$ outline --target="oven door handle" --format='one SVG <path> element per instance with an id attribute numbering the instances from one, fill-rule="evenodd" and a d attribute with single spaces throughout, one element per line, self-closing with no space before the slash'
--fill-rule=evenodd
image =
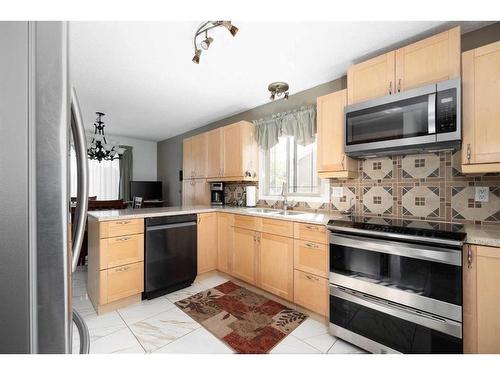
<path id="1" fill-rule="evenodd" d="M 356 236 L 347 235 L 335 233 L 330 233 L 330 244 L 344 246 L 364 250 L 412 258 L 436 262 L 458 266 L 462 266 L 462 260 L 461 251 L 431 246 L 424 246 L 416 244 L 392 241 Z"/>
<path id="2" fill-rule="evenodd" d="M 462 324 L 460 323 L 404 306 L 358 292 L 330 284 L 330 295 L 383 313 L 389 315 L 441 332 L 458 338 L 462 338 Z"/>

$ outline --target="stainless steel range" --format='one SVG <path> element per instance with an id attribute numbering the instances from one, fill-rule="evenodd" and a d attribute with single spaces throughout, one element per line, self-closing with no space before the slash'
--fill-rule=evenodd
<path id="1" fill-rule="evenodd" d="M 328 225 L 330 233 L 330 330 L 332 334 L 373 353 L 462 353 L 462 248 L 465 235 L 462 225 L 451 223 L 355 217 L 347 220 L 331 220 Z"/>

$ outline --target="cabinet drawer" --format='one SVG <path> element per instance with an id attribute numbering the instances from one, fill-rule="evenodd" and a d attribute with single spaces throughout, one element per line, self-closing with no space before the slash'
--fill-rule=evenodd
<path id="1" fill-rule="evenodd" d="M 319 225 L 300 223 L 295 223 L 294 232 L 294 237 L 298 239 L 315 242 L 317 243 L 328 244 L 327 228 L 323 225 Z"/>
<path id="2" fill-rule="evenodd" d="M 143 274 L 144 266 L 144 262 L 138 262 L 136 263 L 100 271 L 100 304 L 105 304 L 131 296 L 143 292 L 144 288 L 143 289 L 144 278 Z"/>
<path id="3" fill-rule="evenodd" d="M 144 257 L 144 234 L 136 234 L 125 236 L 108 238 L 100 240 L 100 268 L 101 270 L 131 263 L 143 261 Z"/>
<path id="4" fill-rule="evenodd" d="M 100 238 L 104 238 L 121 236 L 133 234 L 137 234 L 144 233 L 144 219 L 129 219 L 125 220 L 107 221 L 100 223 Z"/>
<path id="5" fill-rule="evenodd" d="M 235 215 L 234 220 L 234 225 L 235 227 L 247 229 L 260 231 L 261 223 L 261 218 L 252 216 L 240 215 Z"/>
<path id="6" fill-rule="evenodd" d="M 294 302 L 297 304 L 302 306 L 323 316 L 327 316 L 328 296 L 328 280 L 308 273 L 296 270 L 294 272 Z"/>
<path id="7" fill-rule="evenodd" d="M 302 271 L 311 273 L 315 275 L 327 278 L 329 276 L 328 253 L 328 245 L 307 241 L 294 239 L 294 268 Z"/>
<path id="8" fill-rule="evenodd" d="M 287 237 L 293 237 L 293 222 L 289 221 L 272 219 L 262 218 L 261 231 L 267 233 L 274 234 Z"/>

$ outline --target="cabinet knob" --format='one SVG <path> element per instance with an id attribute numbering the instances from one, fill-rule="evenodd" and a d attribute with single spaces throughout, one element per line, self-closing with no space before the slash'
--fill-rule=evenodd
<path id="1" fill-rule="evenodd" d="M 472 246 L 468 245 L 467 258 L 467 263 L 468 269 L 472 269 L 472 252 L 471 247 Z"/>
<path id="2" fill-rule="evenodd" d="M 471 147 L 470 143 L 468 144 L 467 145 L 467 149 L 466 153 L 467 157 L 467 162 L 470 163 L 471 155 Z"/>
<path id="3" fill-rule="evenodd" d="M 402 83 L 401 77 L 399 80 L 398 78 L 397 92 L 401 92 L 401 81 Z"/>
<path id="4" fill-rule="evenodd" d="M 389 82 L 388 94 L 391 95 L 392 93 L 392 81 Z"/>

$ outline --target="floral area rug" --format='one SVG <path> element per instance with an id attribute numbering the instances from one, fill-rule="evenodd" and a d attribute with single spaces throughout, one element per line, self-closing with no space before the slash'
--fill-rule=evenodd
<path id="1" fill-rule="evenodd" d="M 233 349 L 238 353 L 249 353 L 260 354 L 267 353 L 306 319 L 306 315 L 228 281 L 222 284 L 177 302 L 176 305 L 192 318 Z"/>

